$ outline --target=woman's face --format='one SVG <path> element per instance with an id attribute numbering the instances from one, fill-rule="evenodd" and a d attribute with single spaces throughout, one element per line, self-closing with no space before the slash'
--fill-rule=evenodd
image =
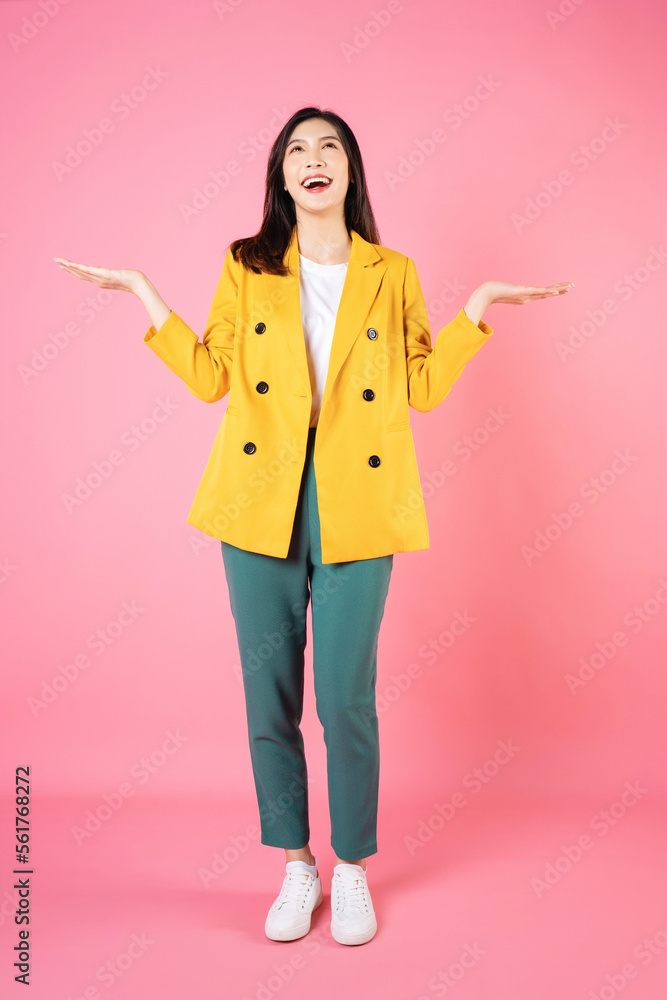
<path id="1" fill-rule="evenodd" d="M 298 216 L 302 212 L 321 214 L 344 214 L 344 203 L 349 184 L 349 162 L 336 128 L 324 119 L 314 118 L 302 122 L 292 131 L 286 149 L 283 161 L 285 188 L 293 198 Z M 323 183 L 303 184 L 305 180 L 314 175 L 322 175 L 322 180 L 329 179 Z"/>

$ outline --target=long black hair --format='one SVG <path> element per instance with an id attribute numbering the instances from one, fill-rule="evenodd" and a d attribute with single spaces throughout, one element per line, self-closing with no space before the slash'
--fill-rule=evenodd
<path id="1" fill-rule="evenodd" d="M 233 241 L 229 247 L 235 261 L 240 261 L 246 269 L 259 273 L 263 272 L 285 276 L 289 273 L 283 259 L 296 223 L 296 212 L 293 198 L 284 188 L 283 160 L 290 136 L 296 126 L 302 122 L 314 118 L 323 118 L 336 128 L 348 158 L 350 179 L 344 205 L 345 221 L 348 232 L 353 229 L 364 239 L 375 244 L 380 244 L 380 239 L 370 202 L 362 159 L 357 141 L 352 131 L 345 121 L 332 111 L 311 106 L 297 110 L 285 124 L 273 143 L 268 158 L 265 187 L 264 212 L 260 229 L 255 235 Z"/>

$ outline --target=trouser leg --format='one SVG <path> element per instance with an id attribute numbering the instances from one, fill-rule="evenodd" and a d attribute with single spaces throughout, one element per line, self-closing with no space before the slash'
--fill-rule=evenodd
<path id="1" fill-rule="evenodd" d="M 393 555 L 369 559 L 322 565 L 321 559 L 319 518 L 315 475 L 312 467 L 306 479 L 305 511 L 310 532 L 312 569 L 311 588 L 314 682 L 318 716 L 322 724 L 327 753 L 328 788 L 332 847 L 339 858 L 346 860 L 363 859 L 377 852 L 377 821 L 380 756 L 375 694 L 378 638 L 393 565 Z"/>
<path id="2" fill-rule="evenodd" d="M 235 622 L 244 687 L 250 753 L 260 817 L 262 844 L 298 850 L 310 841 L 307 769 L 300 726 L 303 710 L 304 680 L 304 652 L 306 644 L 306 610 L 309 596 L 307 557 L 301 512 L 302 500 L 300 495 L 288 557 L 283 559 L 243 550 L 223 541 L 221 545 L 232 613 Z"/>

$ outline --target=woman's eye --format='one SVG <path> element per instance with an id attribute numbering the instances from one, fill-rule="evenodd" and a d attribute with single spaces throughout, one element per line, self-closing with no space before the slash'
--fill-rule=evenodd
<path id="1" fill-rule="evenodd" d="M 290 151 L 291 152 L 293 152 L 298 149 L 302 149 L 304 148 L 298 145 L 294 145 Z M 335 143 L 329 142 L 328 142 L 323 145 L 326 146 L 330 146 L 335 149 L 337 148 Z"/>

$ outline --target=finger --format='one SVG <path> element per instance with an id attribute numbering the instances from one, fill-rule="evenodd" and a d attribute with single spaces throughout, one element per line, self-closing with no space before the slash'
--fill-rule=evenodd
<path id="1" fill-rule="evenodd" d="M 574 287 L 572 283 L 561 283 L 563 284 L 549 286 L 539 289 L 532 290 L 530 294 L 534 297 L 543 297 L 563 294 L 570 291 L 570 288 Z"/>
<path id="2" fill-rule="evenodd" d="M 84 265 L 83 264 L 70 262 L 70 266 L 75 267 L 85 273 L 90 274 L 101 274 L 109 269 L 100 266 Z"/>
<path id="3" fill-rule="evenodd" d="M 75 276 L 82 280 L 90 281 L 99 285 L 99 280 L 97 280 L 92 276 L 85 275 L 74 270 L 67 268 L 62 268 L 68 271 Z"/>
<path id="4" fill-rule="evenodd" d="M 60 257 L 55 257 L 52 259 L 60 264 L 65 265 L 78 267 L 83 266 L 77 262 L 75 262 L 69 259 Z"/>
<path id="5" fill-rule="evenodd" d="M 59 267 L 82 280 L 91 281 L 99 285 L 103 279 L 101 277 L 83 273 L 78 268 L 65 265 L 59 265 Z"/>
<path id="6" fill-rule="evenodd" d="M 83 273 L 94 275 L 96 274 L 102 276 L 104 272 L 108 272 L 108 269 L 104 267 L 90 265 L 86 265 L 76 262 L 70 261 L 64 258 L 59 258 L 63 265 L 72 268 L 74 268 Z"/>
<path id="7" fill-rule="evenodd" d="M 78 265 L 59 265 L 59 266 L 73 274 L 79 277 L 83 278 L 87 278 L 89 280 L 93 280 L 97 277 L 101 277 L 90 272 L 82 270 Z"/>
<path id="8" fill-rule="evenodd" d="M 76 266 L 60 264 L 59 267 L 71 273 L 81 277 L 83 276 L 82 274 Z"/>
<path id="9" fill-rule="evenodd" d="M 522 293 L 549 293 L 566 289 L 574 286 L 573 282 L 564 282 L 560 283 L 555 283 L 548 286 L 517 286 L 517 290 Z"/>

